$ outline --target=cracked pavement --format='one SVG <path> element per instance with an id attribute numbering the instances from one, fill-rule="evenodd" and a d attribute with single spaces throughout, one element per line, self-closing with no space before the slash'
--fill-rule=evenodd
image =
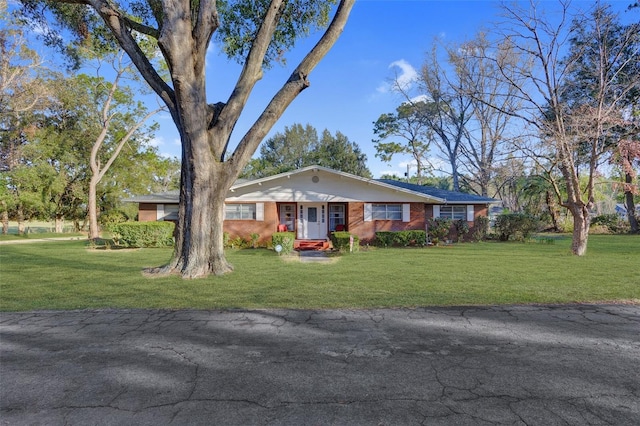
<path id="1" fill-rule="evenodd" d="M 310 311 L 296 310 L 220 311 L 116 310 L 0 312 L 0 423 L 10 425 L 216 424 L 233 425 L 638 425 L 640 417 L 640 305 L 573 305 Z"/>

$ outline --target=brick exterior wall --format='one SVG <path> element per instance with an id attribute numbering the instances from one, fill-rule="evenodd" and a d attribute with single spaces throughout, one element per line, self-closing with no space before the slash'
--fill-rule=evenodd
<path id="1" fill-rule="evenodd" d="M 348 231 L 358 236 L 363 244 L 369 244 L 373 242 L 375 238 L 375 233 L 379 231 L 423 230 L 425 229 L 426 210 L 424 203 L 410 203 L 410 222 L 405 222 L 398 220 L 378 220 L 364 221 L 364 203 L 360 202 L 353 202 L 348 204 Z M 398 203 L 389 203 L 392 204 L 400 204 Z"/>
<path id="2" fill-rule="evenodd" d="M 148 203 L 140 203 L 139 206 L 138 217 L 138 221 L 144 222 L 145 221 L 156 221 L 157 217 L 157 205 Z"/>
<path id="3" fill-rule="evenodd" d="M 279 222 L 277 207 L 276 202 L 264 202 L 264 221 L 250 220 L 224 220 L 224 232 L 228 233 L 231 239 L 240 237 L 247 241 L 251 241 L 251 234 L 256 232 L 260 236 L 258 241 L 261 245 L 265 245 L 271 241 L 272 234 L 277 231 L 277 226 Z"/>
<path id="4" fill-rule="evenodd" d="M 363 244 L 372 243 L 375 238 L 375 232 L 380 231 L 425 230 L 427 220 L 433 217 L 433 205 L 418 203 L 410 203 L 410 222 L 383 220 L 364 221 L 364 202 L 351 202 L 347 204 L 345 213 L 348 231 L 358 236 Z M 242 238 L 250 242 L 250 234 L 255 233 L 259 234 L 259 244 L 264 245 L 270 242 L 273 234 L 277 229 L 279 222 L 278 207 L 276 202 L 264 202 L 264 221 L 250 220 L 224 220 L 224 231 L 228 233 L 230 238 Z M 156 204 L 146 203 L 139 203 L 138 221 L 155 221 L 157 216 Z M 484 205 L 474 205 L 474 218 L 481 216 L 488 216 L 488 207 Z M 474 222 L 469 222 L 470 231 L 469 236 L 473 233 Z M 453 228 L 450 237 L 453 241 L 457 239 Z"/>

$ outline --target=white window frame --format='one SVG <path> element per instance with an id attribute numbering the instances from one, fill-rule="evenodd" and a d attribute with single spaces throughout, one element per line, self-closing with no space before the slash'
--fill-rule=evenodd
<path id="1" fill-rule="evenodd" d="M 403 209 L 402 204 L 398 203 L 377 203 L 371 205 L 372 220 L 394 220 L 401 221 L 403 218 Z"/>
<path id="2" fill-rule="evenodd" d="M 439 205 L 434 207 L 434 218 L 443 218 L 453 220 L 468 220 L 468 205 Z"/>
<path id="3" fill-rule="evenodd" d="M 264 221 L 264 203 L 234 203 L 232 204 L 225 204 L 225 209 L 224 220 L 249 220 Z M 239 209 L 239 217 L 229 217 L 229 215 L 231 208 L 235 209 Z M 235 215 L 236 211 L 233 212 Z"/>

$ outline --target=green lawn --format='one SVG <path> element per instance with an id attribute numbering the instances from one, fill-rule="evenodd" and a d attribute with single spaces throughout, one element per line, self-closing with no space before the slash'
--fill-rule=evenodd
<path id="1" fill-rule="evenodd" d="M 89 250 L 85 241 L 50 242 L 0 246 L 0 311 L 13 311 L 52 309 L 117 308 L 188 308 L 207 309 L 230 308 L 352 308 L 503 304 L 595 302 L 640 302 L 640 236 L 590 236 L 588 254 L 581 258 L 569 254 L 570 237 L 563 237 L 554 244 L 530 243 L 495 243 L 459 244 L 443 247 L 397 249 L 373 249 L 339 257 L 331 264 L 301 263 L 284 259 L 265 249 L 229 251 L 228 258 L 237 270 L 226 276 L 191 281 L 175 277 L 149 279 L 142 276 L 142 268 L 164 264 L 172 254 L 170 249 L 112 250 Z"/>

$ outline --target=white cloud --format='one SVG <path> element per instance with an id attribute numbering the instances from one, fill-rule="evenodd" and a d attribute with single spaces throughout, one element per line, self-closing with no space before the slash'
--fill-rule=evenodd
<path id="1" fill-rule="evenodd" d="M 164 145 L 166 145 L 165 144 L 164 140 L 160 137 L 154 137 L 148 141 L 148 144 L 151 146 L 158 148 Z"/>
<path id="2" fill-rule="evenodd" d="M 398 88 L 404 91 L 408 90 L 418 79 L 418 74 L 416 70 L 406 61 L 403 58 L 402 60 L 396 61 L 390 64 L 389 68 L 400 68 L 400 73 L 396 72 L 394 84 Z"/>
<path id="3" fill-rule="evenodd" d="M 428 102 L 432 101 L 432 98 L 424 94 L 423 94 L 412 98 L 411 99 L 410 101 L 413 103 L 422 102 Z"/>
<path id="4" fill-rule="evenodd" d="M 418 79 L 418 73 L 413 66 L 404 59 L 400 59 L 391 63 L 389 66 L 390 69 L 394 69 L 395 74 L 393 78 L 390 82 L 386 82 L 378 86 L 376 90 L 379 93 L 387 93 L 395 90 L 408 91 Z"/>

